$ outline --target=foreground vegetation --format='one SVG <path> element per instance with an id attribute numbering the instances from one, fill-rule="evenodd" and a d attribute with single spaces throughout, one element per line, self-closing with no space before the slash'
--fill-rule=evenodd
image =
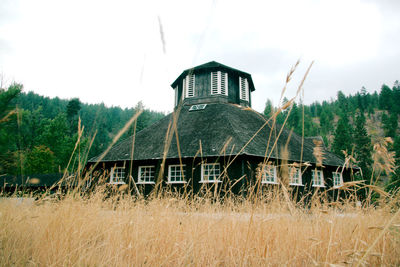
<path id="1" fill-rule="evenodd" d="M 289 177 L 283 177 L 273 191 L 261 192 L 258 187 L 261 177 L 254 189 L 249 189 L 246 197 L 231 195 L 219 199 L 217 194 L 199 196 L 187 195 L 176 195 L 167 191 L 157 192 L 146 198 L 141 197 L 136 190 L 126 195 L 127 185 L 113 188 L 109 185 L 96 184 L 90 191 L 79 191 L 89 180 L 90 175 L 81 179 L 66 194 L 46 192 L 35 196 L 37 200 L 31 203 L 11 197 L 0 199 L 0 265 L 5 266 L 237 266 L 347 266 L 400 266 L 400 194 L 394 185 L 388 194 L 378 186 L 382 176 L 393 176 L 392 186 L 397 180 L 393 178 L 399 162 L 392 150 L 393 140 L 382 136 L 369 151 L 353 151 L 348 147 L 346 161 L 351 158 L 356 164 L 368 163 L 353 181 L 343 185 L 340 190 L 346 190 L 347 198 L 332 202 L 327 201 L 326 194 L 317 192 L 306 202 L 292 201 L 292 194 L 282 181 L 287 181 Z M 83 161 L 90 152 L 96 134 L 85 136 L 76 112 L 71 118 L 68 134 L 75 137 L 70 140 L 72 152 L 64 148 L 60 150 L 67 155 L 68 163 L 74 158 Z M 3 90 L 0 99 L 6 109 L 0 111 L 1 122 L 8 124 L 0 132 L 0 138 L 11 133 L 6 129 L 17 129 L 16 144 L 22 144 L 23 115 L 18 108 L 13 108 Z M 273 117 L 274 122 L 281 120 L 296 131 L 296 127 L 291 124 L 291 114 L 298 114 L 294 97 L 280 108 L 267 114 Z M 363 142 L 370 137 L 366 133 L 362 110 L 352 121 L 356 122 L 356 131 L 350 135 Z M 140 110 L 123 128 L 112 141 L 115 142 L 124 134 L 139 127 Z M 27 152 L 15 152 L 17 169 L 22 173 L 34 165 L 25 169 L 23 157 L 34 151 L 35 147 Z M 54 127 L 46 126 L 51 140 L 60 141 L 58 137 L 52 135 L 61 130 L 57 122 L 65 120 L 65 114 L 63 119 L 54 118 Z M 75 110 L 80 101 L 69 101 L 66 112 Z M 79 178 L 82 173 L 79 165 L 71 163 L 70 167 Z M 364 156 L 357 162 L 352 155 L 368 155 L 372 161 L 366 162 Z M 43 151 L 38 155 L 53 154 L 52 150 L 41 147 Z M 300 130 L 305 133 L 307 120 L 303 119 Z M 14 196 L 33 196 L 16 190 Z M 346 113 L 342 119 L 336 125 L 346 125 Z M 28 158 L 27 164 L 33 164 L 35 157 Z M 43 165 L 47 166 L 49 161 L 45 159 Z M 5 162 L 10 159 L 3 154 Z M 364 148 L 372 144 L 365 142 Z M 335 139 L 333 144 L 341 143 Z M 35 136 L 27 133 L 26 137 Z M 347 136 L 346 141 L 353 140 Z M 78 131 L 74 134 L 75 125 Z"/>
<path id="2" fill-rule="evenodd" d="M 32 205 L 16 204 L 9 200 L 0 202 L 0 261 L 2 266 L 201 266 L 289 266 L 310 266 L 315 265 L 350 266 L 398 266 L 400 262 L 400 217 L 396 211 L 399 203 L 399 196 L 388 198 L 377 207 L 369 206 L 360 207 L 352 202 L 325 205 L 321 203 L 322 198 L 314 198 L 312 205 L 306 208 L 284 199 L 281 193 L 275 192 L 256 199 L 229 198 L 222 201 L 209 198 L 200 198 L 178 197 L 168 194 L 144 200 L 119 193 L 113 197 L 104 199 L 104 192 L 100 189 L 88 197 L 79 197 L 69 194 L 62 200 L 42 198 Z"/>

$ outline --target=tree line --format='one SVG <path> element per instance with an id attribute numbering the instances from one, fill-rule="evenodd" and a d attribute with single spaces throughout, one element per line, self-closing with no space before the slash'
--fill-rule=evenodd
<path id="1" fill-rule="evenodd" d="M 21 84 L 14 83 L 6 89 L 0 89 L 0 174 L 25 175 L 64 172 L 68 166 L 72 170 L 90 158 L 103 152 L 118 132 L 137 111 L 143 109 L 142 103 L 138 102 L 134 108 L 107 107 L 103 104 L 84 104 L 77 98 L 66 100 L 41 96 L 32 92 L 25 93 Z M 347 96 L 339 90 L 336 98 L 329 101 L 315 102 L 309 105 L 295 102 L 276 116 L 277 123 L 284 124 L 298 134 L 306 137 L 321 136 L 327 149 L 341 156 L 351 155 L 357 160 L 357 164 L 362 170 L 360 179 L 368 180 L 376 171 L 374 167 L 375 156 L 374 144 L 387 143 L 388 153 L 395 152 L 394 166 L 400 166 L 400 139 L 398 123 L 400 112 L 400 85 L 397 80 L 392 87 L 383 84 L 379 91 L 370 93 L 363 87 L 357 94 Z M 145 109 L 137 121 L 135 127 L 139 131 L 165 116 L 165 114 Z M 386 173 L 388 189 L 400 187 L 400 175 Z M 265 116 L 271 116 L 276 110 L 271 101 L 267 100 L 264 112 Z M 75 147 L 80 131 L 85 126 L 80 138 L 79 147 Z M 133 133 L 132 126 L 123 138 Z M 78 152 L 71 158 L 74 148 Z"/>
<path id="2" fill-rule="evenodd" d="M 356 94 L 347 96 L 341 91 L 337 92 L 337 97 L 329 101 L 317 102 L 307 105 L 300 103 L 293 103 L 286 109 L 277 115 L 276 120 L 278 124 L 284 124 L 298 134 L 306 137 L 321 136 L 327 149 L 340 156 L 350 155 L 355 158 L 357 166 L 361 168 L 358 179 L 362 179 L 371 182 L 371 177 L 377 176 L 376 163 L 384 169 L 379 175 L 387 180 L 382 182 L 391 190 L 400 186 L 400 173 L 390 173 L 389 169 L 385 170 L 385 164 L 392 164 L 392 170 L 400 165 L 400 139 L 398 123 L 400 112 L 400 85 L 397 80 L 392 87 L 383 84 L 379 92 L 368 93 L 364 86 Z M 271 100 L 267 100 L 264 112 L 265 116 L 271 116 L 277 109 L 273 105 Z M 385 160 L 375 155 L 380 153 L 377 149 L 387 149 L 386 156 L 394 156 L 392 162 L 382 162 Z M 288 101 L 284 98 L 283 102 Z"/>
<path id="3" fill-rule="evenodd" d="M 14 83 L 6 89 L 0 89 L 0 175 L 19 175 L 40 174 L 64 172 L 68 166 L 70 170 L 76 169 L 79 164 L 83 165 L 87 159 L 102 153 L 111 142 L 113 137 L 120 131 L 127 122 L 139 109 L 144 109 L 135 124 L 137 132 L 163 117 L 163 113 L 152 111 L 144 108 L 141 102 L 137 103 L 135 108 L 108 107 L 103 104 L 84 104 L 77 98 L 66 100 L 41 96 L 32 92 L 25 93 L 21 84 Z M 83 129 L 78 148 L 75 147 L 79 136 L 79 129 Z M 134 132 L 132 127 L 122 138 Z M 73 150 L 77 151 L 71 159 Z"/>

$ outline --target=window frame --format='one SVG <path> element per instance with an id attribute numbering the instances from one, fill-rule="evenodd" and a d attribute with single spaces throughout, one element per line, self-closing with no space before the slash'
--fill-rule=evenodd
<path id="1" fill-rule="evenodd" d="M 109 183 L 112 184 L 125 184 L 127 183 L 123 180 L 126 178 L 125 175 L 125 167 L 112 167 L 111 170 L 110 174 L 110 178 Z M 118 176 L 119 170 L 122 170 L 122 177 L 120 177 Z M 117 174 L 115 177 L 115 173 L 117 173 Z M 114 179 L 118 178 L 117 179 L 117 180 Z"/>
<path id="2" fill-rule="evenodd" d="M 183 87 L 184 97 L 187 98 L 195 97 L 195 74 L 188 74 L 183 80 Z"/>
<path id="3" fill-rule="evenodd" d="M 290 167 L 288 168 L 289 172 L 289 185 L 296 186 L 303 186 L 302 180 L 302 176 L 301 169 L 298 167 Z M 294 173 L 295 174 L 297 175 L 296 180 L 298 180 L 297 182 L 293 182 L 295 177 Z M 292 172 L 292 169 L 295 169 L 295 172 Z"/>
<path id="4" fill-rule="evenodd" d="M 138 169 L 138 180 L 137 184 L 155 184 L 155 166 L 153 165 L 148 165 L 144 166 L 139 166 Z M 143 179 L 141 171 L 143 169 L 148 169 L 150 168 L 153 170 L 151 171 L 150 172 L 150 177 L 151 181 L 146 181 L 146 177 L 145 179 Z M 152 177 L 151 175 L 152 172 Z"/>
<path id="5" fill-rule="evenodd" d="M 185 164 L 179 165 L 181 164 L 172 164 L 168 166 L 168 172 L 167 183 L 170 184 L 180 184 L 187 183 L 185 180 L 186 171 L 185 169 L 186 165 Z M 171 176 L 172 168 L 178 168 L 179 172 L 183 174 L 179 175 L 181 178 L 181 180 L 179 181 L 171 181 Z"/>
<path id="6" fill-rule="evenodd" d="M 175 100 L 174 98 L 175 102 L 175 106 L 177 106 L 179 104 L 179 100 L 178 97 L 179 93 L 178 88 L 180 87 L 177 86 L 174 88 L 175 92 Z"/>
<path id="7" fill-rule="evenodd" d="M 239 94 L 240 100 L 247 101 L 249 102 L 249 88 L 248 79 L 243 77 L 239 76 Z"/>
<path id="8" fill-rule="evenodd" d="M 343 186 L 343 177 L 342 172 L 332 172 L 332 176 L 333 186 L 335 188 L 339 188 Z M 339 184 L 334 183 L 336 182 L 335 178 L 335 174 L 337 175 L 338 173 L 339 177 Z"/>
<path id="9" fill-rule="evenodd" d="M 312 186 L 315 187 L 325 187 L 325 183 L 324 179 L 323 170 L 314 169 L 313 171 L 312 169 Z M 318 184 L 315 183 L 315 178 L 318 173 L 322 174 L 321 175 L 320 183 Z"/>
<path id="10" fill-rule="evenodd" d="M 261 168 L 262 173 L 261 176 L 261 183 L 264 184 L 278 184 L 277 174 L 277 170 L 276 166 L 271 164 L 268 164 L 262 167 Z M 266 175 L 267 173 L 272 167 L 273 173 L 273 181 L 268 180 Z"/>
<path id="11" fill-rule="evenodd" d="M 226 72 L 218 71 L 215 71 L 211 72 L 211 95 L 223 95 L 228 96 L 228 73 Z M 223 82 L 224 80 L 224 84 Z"/>
<path id="12" fill-rule="evenodd" d="M 202 163 L 201 166 L 201 181 L 200 179 L 199 183 L 221 183 L 222 181 L 217 178 L 219 178 L 221 174 L 221 170 L 220 163 Z M 218 174 L 214 174 L 211 176 L 215 178 L 212 180 L 209 179 L 210 175 L 209 175 L 207 180 L 205 180 L 205 167 L 209 168 L 207 167 L 212 166 L 214 167 L 210 170 L 212 170 L 214 173 L 216 169 L 215 166 L 218 166 Z M 209 169 L 208 171 L 210 171 Z"/>

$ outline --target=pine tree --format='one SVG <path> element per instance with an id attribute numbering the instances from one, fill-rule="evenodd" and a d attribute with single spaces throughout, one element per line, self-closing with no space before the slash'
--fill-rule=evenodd
<path id="1" fill-rule="evenodd" d="M 267 99 L 264 111 L 264 115 L 268 117 L 269 118 L 273 115 L 274 111 L 274 108 L 271 100 L 269 99 Z"/>
<path id="2" fill-rule="evenodd" d="M 393 104 L 393 98 L 392 91 L 388 86 L 384 84 L 381 89 L 381 91 L 379 95 L 379 107 L 382 109 L 389 111 L 391 111 Z"/>
<path id="3" fill-rule="evenodd" d="M 381 118 L 383 126 L 384 133 L 386 137 L 390 137 L 394 138 L 396 136 L 396 132 L 398 125 L 398 115 L 394 112 L 389 116 L 385 113 L 382 114 L 382 118 Z"/>
<path id="4" fill-rule="evenodd" d="M 352 128 L 349 122 L 348 118 L 346 114 L 342 114 L 337 124 L 337 126 L 334 134 L 334 138 L 332 146 L 332 151 L 338 155 L 343 155 L 342 151 L 346 151 L 350 154 L 352 151 Z"/>
<path id="5" fill-rule="evenodd" d="M 396 169 L 394 173 L 393 173 L 389 182 L 386 188 L 389 191 L 394 190 L 398 190 L 396 189 L 400 188 L 400 169 L 398 168 Z M 395 161 L 395 166 L 400 166 L 400 136 L 397 136 L 394 140 L 393 146 L 393 150 L 395 153 L 395 157 L 396 163 Z"/>
<path id="6" fill-rule="evenodd" d="M 355 120 L 354 139 L 354 155 L 356 159 L 359 162 L 358 165 L 362 170 L 364 179 L 369 179 L 371 174 L 371 166 L 372 162 L 371 153 L 372 150 L 371 139 L 366 130 L 365 125 L 366 120 L 362 112 L 358 112 Z"/>

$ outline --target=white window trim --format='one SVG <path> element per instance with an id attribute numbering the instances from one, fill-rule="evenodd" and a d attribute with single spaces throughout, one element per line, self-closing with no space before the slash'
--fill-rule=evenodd
<path id="1" fill-rule="evenodd" d="M 333 187 L 335 188 L 339 188 L 343 186 L 343 176 L 341 172 L 332 172 Z M 336 174 L 339 174 L 340 178 L 340 182 L 339 185 L 335 185 L 334 175 Z"/>
<path id="2" fill-rule="evenodd" d="M 183 89 L 185 98 L 190 98 L 195 96 L 195 74 L 188 74 L 183 80 Z M 193 90 L 189 91 L 189 87 L 191 79 L 192 81 L 193 79 L 192 84 L 192 89 Z M 188 93 L 192 92 L 191 93 L 191 94 Z"/>
<path id="3" fill-rule="evenodd" d="M 247 101 L 249 101 L 249 86 L 247 78 L 239 77 L 239 92 L 240 100 Z M 244 88 L 243 85 L 243 79 L 244 81 Z M 244 93 L 244 98 L 243 96 Z"/>
<path id="4" fill-rule="evenodd" d="M 228 73 L 219 71 L 214 71 L 216 72 L 211 72 L 211 95 L 223 95 L 227 96 L 228 94 Z M 216 86 L 216 90 L 215 94 L 213 91 L 213 86 L 216 85 L 212 82 L 214 81 L 213 76 L 213 75 L 217 74 Z M 225 79 L 224 88 L 222 86 L 222 80 Z"/>
<path id="5" fill-rule="evenodd" d="M 278 184 L 277 174 L 276 167 L 277 166 L 271 165 L 265 165 L 263 169 L 262 168 L 263 172 L 261 175 L 261 183 L 264 184 Z M 272 168 L 273 171 L 274 181 L 267 181 L 265 176 L 268 170 L 268 169 Z M 265 177 L 265 180 L 264 178 Z"/>
<path id="6" fill-rule="evenodd" d="M 304 186 L 302 182 L 302 176 L 301 169 L 296 167 L 290 167 L 289 168 L 289 185 L 294 186 Z M 299 175 L 299 183 L 296 183 L 290 182 L 292 179 L 291 174 L 291 172 L 292 174 L 291 169 L 294 168 Z"/>
<path id="7" fill-rule="evenodd" d="M 145 166 L 139 166 L 138 171 L 138 180 L 137 184 L 155 184 L 155 181 L 147 181 L 142 180 L 141 173 L 141 169 L 144 168 L 153 168 L 154 170 L 154 174 L 155 172 L 155 166 L 153 165 L 149 165 Z M 154 175 L 153 177 L 153 180 L 155 179 Z"/>
<path id="8" fill-rule="evenodd" d="M 209 165 L 218 166 L 220 171 L 219 175 L 218 176 L 220 176 L 221 172 L 220 164 L 218 163 L 203 163 L 201 166 L 201 181 L 200 179 L 199 183 L 222 183 L 222 182 L 220 179 L 219 181 L 217 176 L 217 179 L 216 180 L 204 180 L 204 168 L 207 164 L 208 167 Z"/>
<path id="9" fill-rule="evenodd" d="M 168 168 L 168 179 L 167 184 L 183 184 L 188 183 L 185 180 L 185 169 L 186 165 L 184 164 L 182 165 L 177 164 L 173 165 L 169 165 Z M 184 172 L 183 173 L 182 181 L 171 181 L 171 167 L 179 167 L 180 171 Z"/>
<path id="10" fill-rule="evenodd" d="M 124 177 L 122 179 L 126 178 L 125 177 L 125 168 L 123 167 L 113 167 L 112 166 L 110 175 L 110 179 L 109 183 L 112 184 L 127 184 L 123 181 L 121 181 L 115 182 L 114 179 L 114 174 L 115 170 L 119 169 L 123 169 L 124 173 Z"/>
<path id="11" fill-rule="evenodd" d="M 312 186 L 315 187 L 325 187 L 325 185 L 323 172 L 324 171 L 315 169 L 313 170 L 312 171 Z M 321 184 L 315 184 L 315 175 L 317 175 L 317 173 L 321 173 Z"/>
<path id="12" fill-rule="evenodd" d="M 179 94 L 178 90 L 178 86 L 177 86 L 174 88 L 175 92 L 175 106 L 177 106 L 179 101 L 178 100 L 178 92 Z"/>

